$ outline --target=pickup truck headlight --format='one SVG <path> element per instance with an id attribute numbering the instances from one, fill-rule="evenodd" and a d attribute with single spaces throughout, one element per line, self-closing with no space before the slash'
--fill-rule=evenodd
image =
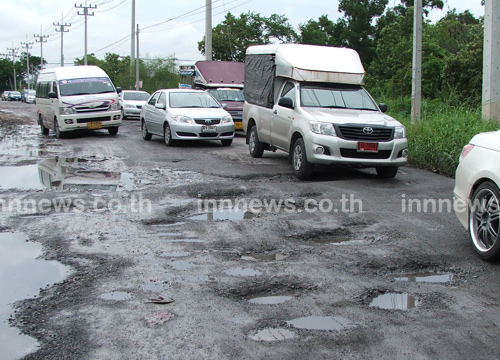
<path id="1" fill-rule="evenodd" d="M 192 124 L 196 123 L 195 122 L 193 119 L 187 116 L 181 115 L 174 115 L 173 118 L 173 120 L 181 123 Z"/>
<path id="2" fill-rule="evenodd" d="M 336 133 L 334 127 L 332 123 L 321 122 L 315 121 L 310 121 L 310 123 L 311 131 L 318 134 L 328 135 L 332 136 L 336 136 Z"/>
<path id="3" fill-rule="evenodd" d="M 221 120 L 221 124 L 228 124 L 233 122 L 232 117 L 229 115 L 224 116 Z"/>
<path id="4" fill-rule="evenodd" d="M 60 107 L 59 109 L 59 113 L 62 115 L 70 115 L 75 114 L 77 113 L 75 109 L 71 107 Z"/>
<path id="5" fill-rule="evenodd" d="M 406 138 L 406 130 L 404 126 L 397 126 L 396 128 L 395 126 L 394 138 L 397 139 L 401 139 Z"/>

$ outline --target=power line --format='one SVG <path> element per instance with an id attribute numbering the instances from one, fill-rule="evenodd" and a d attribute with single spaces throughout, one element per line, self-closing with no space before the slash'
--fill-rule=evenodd
<path id="1" fill-rule="evenodd" d="M 85 36 L 84 43 L 85 41 L 84 48 L 84 65 L 87 65 L 87 32 L 88 34 L 87 27 L 87 20 L 88 16 L 94 16 L 93 12 L 89 13 L 89 9 L 96 9 L 98 5 L 86 5 L 78 4 L 80 5 L 75 4 L 75 8 L 79 9 L 83 9 L 84 13 L 80 13 L 78 10 L 78 15 L 83 15 L 85 18 Z"/>

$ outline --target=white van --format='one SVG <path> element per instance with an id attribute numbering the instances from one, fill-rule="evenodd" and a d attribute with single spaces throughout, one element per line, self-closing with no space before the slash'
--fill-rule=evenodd
<path id="1" fill-rule="evenodd" d="M 115 88 L 108 76 L 103 70 L 96 66 L 75 66 L 73 67 L 62 67 L 42 70 L 38 76 L 36 90 L 37 121 L 40 126 L 42 134 L 48 135 L 49 129 L 53 130 L 59 139 L 67 132 L 77 130 L 96 129 L 107 129 L 111 135 L 116 135 L 122 122 L 118 96 L 121 89 Z"/>
<path id="2" fill-rule="evenodd" d="M 399 167 L 408 163 L 408 143 L 404 126 L 385 113 L 386 104 L 377 104 L 363 87 L 365 73 L 358 54 L 354 49 L 295 44 L 249 46 L 246 52 L 244 87 L 243 129 L 246 134 L 250 155 L 257 158 L 262 156 L 265 150 L 275 151 L 279 149 L 288 152 L 294 174 L 299 178 L 304 179 L 310 176 L 314 165 L 333 165 L 363 167 L 374 167 L 380 177 L 389 178 L 396 176 Z"/>

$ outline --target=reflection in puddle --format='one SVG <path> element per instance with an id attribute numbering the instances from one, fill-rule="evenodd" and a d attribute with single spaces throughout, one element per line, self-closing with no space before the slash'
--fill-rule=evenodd
<path id="1" fill-rule="evenodd" d="M 2 175 L 0 178 L 0 188 L 3 190 L 9 189 L 32 190 L 39 190 L 45 188 L 40 182 L 38 174 L 38 165 L 25 165 L 23 166 L 4 166 L 0 167 L 0 172 Z"/>
<path id="2" fill-rule="evenodd" d="M 169 265 L 176 270 L 187 270 L 195 267 L 197 266 L 193 264 L 183 260 L 178 260 L 170 263 Z"/>
<path id="3" fill-rule="evenodd" d="M 259 294 L 254 294 L 245 298 L 247 299 L 249 303 L 261 305 L 270 305 L 281 304 L 289 301 L 293 299 L 293 295 L 289 294 L 274 295 L 263 293 Z"/>
<path id="4" fill-rule="evenodd" d="M 341 317 L 333 316 L 309 316 L 295 319 L 288 321 L 287 320 L 287 324 L 295 328 L 311 330 L 341 330 L 354 327 L 355 325 L 348 320 Z"/>
<path id="5" fill-rule="evenodd" d="M 100 295 L 99 298 L 104 300 L 113 301 L 123 301 L 127 300 L 131 298 L 131 294 L 127 292 L 115 291 L 107 293 L 105 293 Z"/>
<path id="6" fill-rule="evenodd" d="M 270 342 L 277 341 L 281 341 L 296 338 L 297 336 L 295 333 L 287 329 L 273 328 L 266 328 L 259 331 L 253 335 L 250 335 L 249 338 L 255 341 L 266 341 Z"/>
<path id="7" fill-rule="evenodd" d="M 224 271 L 225 274 L 233 276 L 257 276 L 262 274 L 260 272 L 250 268 L 231 268 Z"/>
<path id="8" fill-rule="evenodd" d="M 231 208 L 229 209 L 221 209 L 215 210 L 205 213 L 189 217 L 189 219 L 193 220 L 204 221 L 216 221 L 231 220 L 231 221 L 247 219 L 251 219 L 259 215 L 250 211 L 243 210 L 236 208 Z"/>
<path id="9" fill-rule="evenodd" d="M 439 283 L 445 283 L 452 282 L 457 280 L 457 276 L 452 273 L 439 274 L 431 273 L 416 273 L 412 274 L 406 274 L 397 276 L 394 276 L 394 280 L 398 281 L 413 282 L 418 282 Z"/>
<path id="10" fill-rule="evenodd" d="M 415 308 L 419 305 L 419 301 L 414 297 L 410 295 L 403 293 L 387 293 L 379 296 L 373 299 L 369 306 L 383 309 L 394 310 L 407 310 Z"/>
<path id="11" fill-rule="evenodd" d="M 0 290 L 0 323 L 1 359 L 15 359 L 23 356 L 35 350 L 38 346 L 38 342 L 34 339 L 24 335 L 20 335 L 17 329 L 9 327 L 8 320 L 12 310 L 10 304 L 23 299 L 31 298 L 38 295 L 40 289 L 52 285 L 65 279 L 69 273 L 70 268 L 56 261 L 47 261 L 36 259 L 43 254 L 43 247 L 37 243 L 27 242 L 26 236 L 21 233 L 0 233 Z"/>
<path id="12" fill-rule="evenodd" d="M 242 261 L 243 260 L 254 261 L 280 261 L 285 259 L 289 257 L 289 255 L 279 254 L 254 254 L 241 256 Z"/>

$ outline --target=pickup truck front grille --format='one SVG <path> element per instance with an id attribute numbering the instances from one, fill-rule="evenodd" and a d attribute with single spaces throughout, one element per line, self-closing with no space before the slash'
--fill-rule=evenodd
<path id="1" fill-rule="evenodd" d="M 394 128 L 390 127 L 379 126 L 361 125 L 335 125 L 337 134 L 341 138 L 346 140 L 363 141 L 391 141 L 393 138 Z"/>

